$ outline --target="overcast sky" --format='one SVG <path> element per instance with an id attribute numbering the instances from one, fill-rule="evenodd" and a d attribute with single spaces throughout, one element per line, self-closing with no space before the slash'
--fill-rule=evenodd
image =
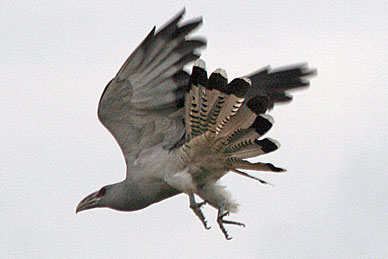
<path id="1" fill-rule="evenodd" d="M 65 1 L 1 1 L 0 8 L 0 142 L 0 160 L 1 178 L 0 205 L 1 231 L 0 258 L 281 258 L 388 258 L 388 6 L 386 1 L 242 1 L 235 5 L 225 1 L 194 1 L 160 1 Z M 154 25 L 160 26 L 185 6 L 187 19 L 203 15 L 204 25 L 196 34 L 207 37 L 208 47 L 202 54 L 210 71 L 220 67 L 226 69 L 230 78 L 246 74 L 269 64 L 274 67 L 303 62 L 319 70 L 308 90 L 295 92 L 293 103 L 276 107 L 271 113 L 276 123 L 268 136 L 282 142 L 279 150 L 260 159 L 288 169 L 288 173 L 283 175 L 260 174 L 276 187 L 265 186 L 237 175 L 227 175 L 222 181 L 241 205 L 239 213 L 231 218 L 246 223 L 246 228 L 228 226 L 232 241 L 226 241 L 215 221 L 217 211 L 207 206 L 204 211 L 212 228 L 208 232 L 188 207 L 188 197 L 180 195 L 136 212 L 124 213 L 106 209 L 91 210 L 75 215 L 75 207 L 82 198 L 106 184 L 121 181 L 125 175 L 125 163 L 118 145 L 98 121 L 96 113 L 99 98 L 107 82 L 113 77 L 127 57 Z"/>

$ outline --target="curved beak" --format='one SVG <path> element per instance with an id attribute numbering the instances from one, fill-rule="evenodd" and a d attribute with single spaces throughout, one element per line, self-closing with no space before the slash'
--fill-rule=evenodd
<path id="1" fill-rule="evenodd" d="M 101 197 L 98 197 L 98 191 L 97 191 L 93 193 L 84 198 L 78 205 L 76 209 L 76 213 L 81 212 L 79 211 L 87 210 L 93 208 L 95 208 L 101 199 Z"/>

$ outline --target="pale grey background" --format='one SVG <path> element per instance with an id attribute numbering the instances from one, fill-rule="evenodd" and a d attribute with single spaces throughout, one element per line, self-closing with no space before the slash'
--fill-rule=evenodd
<path id="1" fill-rule="evenodd" d="M 184 1 L 177 3 L 160 1 L 66 1 L 0 1 L 0 91 L 1 240 L 1 258 L 304 258 L 388 258 L 388 105 L 388 5 L 386 1 L 327 1 L 244 1 L 233 3 L 226 1 Z M 206 232 L 199 221 L 188 208 L 187 197 L 181 195 L 134 213 L 122 213 L 102 208 L 74 215 L 76 204 L 86 195 L 104 185 L 122 180 L 125 174 L 125 164 L 118 146 L 111 135 L 99 124 L 96 115 L 98 101 L 105 85 L 114 75 L 127 57 L 154 25 L 160 26 L 184 6 L 187 10 L 187 18 L 203 15 L 204 25 L 198 33 L 208 38 L 208 47 L 203 56 L 210 71 L 222 66 L 231 77 L 243 75 L 268 64 L 277 66 L 306 61 L 320 73 L 308 90 L 296 93 L 292 104 L 278 107 L 271 113 L 277 122 L 269 135 L 282 143 L 282 149 L 261 159 L 289 169 L 286 175 L 261 175 L 277 187 L 264 186 L 235 175 L 227 175 L 223 181 L 241 204 L 240 213 L 232 216 L 248 225 L 245 229 L 231 226 L 229 230 L 234 239 L 226 242 L 215 223 L 215 209 L 205 208 L 212 229 Z"/>

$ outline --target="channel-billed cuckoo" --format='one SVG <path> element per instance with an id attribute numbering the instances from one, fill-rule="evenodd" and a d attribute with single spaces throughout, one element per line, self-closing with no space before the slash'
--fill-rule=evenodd
<path id="1" fill-rule="evenodd" d="M 114 78 L 108 83 L 100 99 L 98 110 L 98 118 L 114 137 L 119 145 L 125 158 L 127 169 L 126 179 L 118 183 L 107 185 L 83 199 L 77 207 L 76 212 L 98 207 L 105 207 L 122 211 L 132 211 L 142 209 L 152 204 L 181 193 L 189 196 L 189 206 L 208 230 L 207 222 L 201 210 L 202 206 L 207 203 L 218 210 L 217 222 L 226 239 L 231 239 L 223 224 L 245 225 L 241 223 L 224 219 L 231 212 L 236 212 L 238 205 L 218 180 L 230 172 L 254 179 L 266 184 L 267 182 L 246 173 L 245 170 L 274 172 L 278 173 L 286 171 L 269 163 L 251 163 L 248 159 L 269 153 L 279 148 L 279 143 L 271 138 L 261 138 L 273 125 L 273 118 L 266 113 L 274 104 L 288 102 L 292 99 L 288 90 L 306 87 L 310 84 L 308 78 L 315 74 L 315 70 L 309 69 L 306 64 L 301 64 L 274 69 L 267 67 L 245 76 L 228 81 L 226 73 L 223 69 L 217 69 L 208 76 L 204 61 L 200 59 L 198 50 L 206 45 L 204 38 L 191 38 L 187 36 L 202 23 L 201 17 L 181 24 L 184 9 L 162 28 L 155 32 L 155 26 L 125 62 Z M 184 70 L 184 66 L 195 60 L 191 75 Z M 198 196 L 204 201 L 196 202 L 194 196 Z"/>

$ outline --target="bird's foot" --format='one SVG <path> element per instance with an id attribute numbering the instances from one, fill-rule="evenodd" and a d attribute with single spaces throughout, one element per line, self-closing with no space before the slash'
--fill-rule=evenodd
<path id="1" fill-rule="evenodd" d="M 227 240 L 231 240 L 233 238 L 231 237 L 230 237 L 227 231 L 224 226 L 224 224 L 229 224 L 236 225 L 240 226 L 245 227 L 245 224 L 238 222 L 226 220 L 223 219 L 224 217 L 229 215 L 229 212 L 226 212 L 218 216 L 217 221 L 218 224 L 225 237 Z"/>
<path id="2" fill-rule="evenodd" d="M 207 225 L 207 221 L 205 217 L 202 212 L 201 207 L 207 203 L 207 201 L 199 202 L 201 203 L 196 203 L 194 199 L 190 199 L 190 207 L 198 218 L 200 219 L 205 228 L 205 229 L 210 230 L 208 229 L 212 228 Z"/>

